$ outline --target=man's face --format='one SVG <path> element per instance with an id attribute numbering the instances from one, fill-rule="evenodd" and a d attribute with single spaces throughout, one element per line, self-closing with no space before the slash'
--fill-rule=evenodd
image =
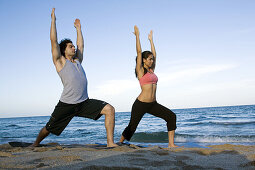
<path id="1" fill-rule="evenodd" d="M 67 45 L 65 51 L 65 55 L 68 56 L 72 56 L 72 58 L 75 54 L 75 46 L 71 43 L 67 43 Z"/>

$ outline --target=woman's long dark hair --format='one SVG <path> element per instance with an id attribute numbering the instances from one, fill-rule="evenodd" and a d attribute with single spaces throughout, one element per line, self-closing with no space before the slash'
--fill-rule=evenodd
<path id="1" fill-rule="evenodd" d="M 144 66 L 144 64 L 143 59 L 147 59 L 150 55 L 153 55 L 151 51 L 145 51 L 143 52 L 142 53 L 142 63 L 141 64 L 144 69 L 144 73 L 145 75 L 148 71 Z M 135 67 L 135 74 L 137 78 L 137 72 Z M 137 63 L 137 56 L 136 58 L 136 65 Z"/>

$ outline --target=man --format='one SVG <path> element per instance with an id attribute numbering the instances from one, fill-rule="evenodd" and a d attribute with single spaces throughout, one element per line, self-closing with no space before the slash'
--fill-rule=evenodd
<path id="1" fill-rule="evenodd" d="M 74 23 L 77 33 L 77 51 L 71 40 L 67 39 L 62 40 L 60 44 L 58 44 L 57 37 L 56 25 L 55 8 L 53 8 L 51 15 L 51 25 L 50 36 L 52 52 L 53 62 L 60 77 L 64 87 L 61 97 L 57 105 L 54 110 L 48 123 L 41 130 L 32 146 L 38 146 L 42 140 L 46 137 L 51 133 L 59 136 L 74 116 L 90 118 L 95 120 L 99 119 L 103 115 L 105 115 L 105 124 L 107 135 L 107 147 L 112 147 L 119 146 L 114 143 L 113 137 L 115 122 L 115 112 L 114 107 L 107 103 L 103 101 L 88 98 L 87 87 L 87 80 L 86 75 L 81 65 L 83 58 L 84 43 L 81 28 L 80 20 L 76 19 Z"/>

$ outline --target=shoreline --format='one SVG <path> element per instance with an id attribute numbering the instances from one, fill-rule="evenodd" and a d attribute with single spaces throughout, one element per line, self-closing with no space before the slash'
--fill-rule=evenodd
<path id="1" fill-rule="evenodd" d="M 157 146 L 142 147 L 138 145 L 124 145 L 113 148 L 108 148 L 104 145 L 96 144 L 92 144 L 82 145 L 78 144 L 66 145 L 60 145 L 57 143 L 48 143 L 47 146 L 33 148 L 25 147 L 13 147 L 8 144 L 4 144 L 0 145 L 0 168 L 5 169 L 9 168 L 28 169 L 40 168 L 47 169 L 65 169 L 69 168 L 76 169 L 144 169 L 168 169 L 179 168 L 184 169 L 188 168 L 193 169 L 215 169 L 219 168 L 228 169 L 255 169 L 255 145 L 235 145 L 231 144 L 215 145 L 209 145 L 205 147 L 190 147 L 168 148 L 164 148 Z"/>

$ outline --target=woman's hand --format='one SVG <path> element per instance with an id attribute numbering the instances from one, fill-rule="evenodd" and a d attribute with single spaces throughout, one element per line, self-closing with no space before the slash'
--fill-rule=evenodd
<path id="1" fill-rule="evenodd" d="M 136 35 L 134 36 L 139 36 L 139 30 L 137 26 L 135 24 L 134 28 L 134 32 L 132 32 Z"/>
<path id="2" fill-rule="evenodd" d="M 149 36 L 148 34 L 148 38 L 151 42 L 153 39 L 153 31 L 151 29 Z"/>

